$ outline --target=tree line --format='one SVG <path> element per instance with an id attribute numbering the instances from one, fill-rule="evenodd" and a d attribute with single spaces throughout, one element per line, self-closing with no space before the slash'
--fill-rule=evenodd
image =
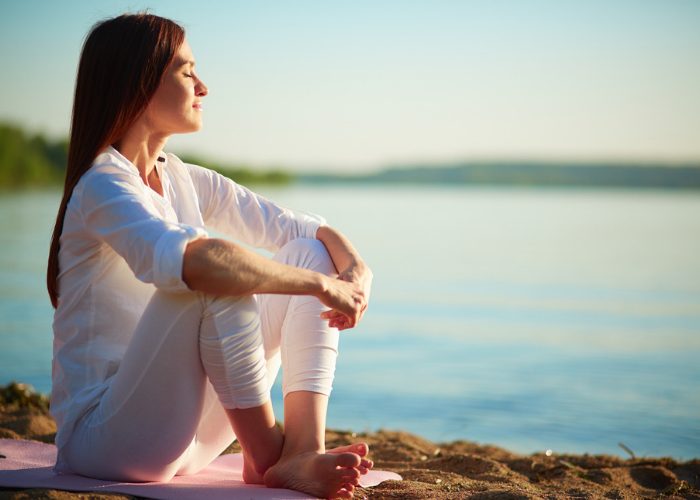
<path id="1" fill-rule="evenodd" d="M 6 123 L 0 123 L 0 187 L 5 188 L 36 187 L 55 185 L 62 182 L 67 158 L 68 146 L 67 140 L 52 141 L 41 134 L 31 135 L 18 126 Z"/>

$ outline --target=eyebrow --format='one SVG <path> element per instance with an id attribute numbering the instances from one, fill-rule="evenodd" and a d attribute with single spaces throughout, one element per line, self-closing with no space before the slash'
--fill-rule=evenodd
<path id="1" fill-rule="evenodd" d="M 195 61 L 191 60 L 184 60 L 179 63 L 179 66 L 182 66 L 189 65 L 193 67 L 196 65 Z"/>

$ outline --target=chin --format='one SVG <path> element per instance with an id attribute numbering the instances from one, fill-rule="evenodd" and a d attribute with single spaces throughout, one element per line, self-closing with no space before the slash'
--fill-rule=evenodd
<path id="1" fill-rule="evenodd" d="M 182 128 L 178 133 L 184 134 L 188 133 L 192 133 L 200 131 L 202 128 L 202 123 L 200 122 L 196 123 L 188 124 L 188 126 Z"/>

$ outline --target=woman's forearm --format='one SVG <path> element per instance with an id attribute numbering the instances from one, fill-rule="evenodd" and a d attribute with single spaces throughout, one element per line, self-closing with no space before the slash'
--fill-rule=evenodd
<path id="1" fill-rule="evenodd" d="M 202 238 L 191 242 L 187 245 L 183 260 L 183 279 L 190 289 L 216 295 L 240 296 L 261 293 L 272 293 L 296 295 L 312 295 L 318 297 L 323 294 L 327 284 L 327 278 L 319 273 L 282 264 L 261 256 L 227 240 L 211 238 Z"/>
<path id="2" fill-rule="evenodd" d="M 326 248 L 338 272 L 342 273 L 349 270 L 353 270 L 359 273 L 371 273 L 358 251 L 353 246 L 349 239 L 337 230 L 329 226 L 321 226 L 317 231 L 316 238 L 322 242 Z"/>
<path id="3" fill-rule="evenodd" d="M 299 295 L 309 295 L 317 297 L 329 310 L 322 313 L 321 317 L 328 320 L 330 326 L 342 329 L 354 327 L 361 318 L 367 306 L 371 281 L 371 271 L 359 271 L 360 267 L 353 267 L 341 272 L 340 279 L 334 279 L 320 273 L 287 265 L 268 259 L 227 240 L 207 238 L 191 241 L 184 251 L 182 278 L 190 289 L 214 295 L 233 296 L 243 296 L 261 293 Z M 330 244 L 339 255 L 340 264 L 354 260 L 352 250 L 341 250 L 347 246 L 342 237 Z"/>
<path id="4" fill-rule="evenodd" d="M 331 313 L 326 316 L 330 321 L 330 325 L 342 329 L 354 326 L 364 315 L 370 296 L 373 278 L 373 274 L 352 244 L 342 233 L 328 226 L 321 226 L 317 231 L 316 236 L 325 246 L 339 273 L 339 279 L 354 284 L 362 290 L 365 302 L 362 307 L 355 323 L 348 323 L 346 319 L 337 314 Z"/>

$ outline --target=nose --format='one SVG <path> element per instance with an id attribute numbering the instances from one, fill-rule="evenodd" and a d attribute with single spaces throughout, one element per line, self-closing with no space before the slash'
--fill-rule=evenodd
<path id="1" fill-rule="evenodd" d="M 196 95 L 200 97 L 204 97 L 204 96 L 208 95 L 208 88 L 201 79 L 197 79 L 197 83 L 195 89 Z"/>

